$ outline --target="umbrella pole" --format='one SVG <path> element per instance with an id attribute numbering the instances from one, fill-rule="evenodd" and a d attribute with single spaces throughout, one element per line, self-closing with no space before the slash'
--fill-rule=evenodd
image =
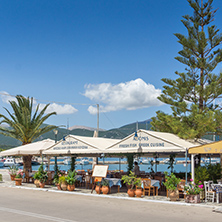
<path id="1" fill-rule="evenodd" d="M 185 156 L 185 160 L 186 168 L 185 175 L 186 185 L 187 183 L 187 150 L 186 148 Z"/>
<path id="2" fill-rule="evenodd" d="M 54 159 L 55 159 L 55 163 L 54 167 L 55 175 L 57 175 L 57 156 L 55 156 Z"/>

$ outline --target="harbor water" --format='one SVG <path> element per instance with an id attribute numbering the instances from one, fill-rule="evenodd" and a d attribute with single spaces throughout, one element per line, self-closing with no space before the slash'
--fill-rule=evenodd
<path id="1" fill-rule="evenodd" d="M 109 170 L 113 171 L 116 170 L 120 170 L 127 171 L 128 165 L 126 162 L 127 160 L 124 158 L 122 158 L 119 162 L 119 158 L 104 158 L 104 161 L 102 158 L 98 158 L 99 164 L 109 165 L 108 171 Z M 155 162 L 152 168 L 154 172 L 156 168 L 157 170 L 157 172 L 165 172 L 165 171 L 169 172 L 171 171 L 170 167 L 168 170 L 169 164 L 157 164 L 157 167 L 155 167 Z M 178 173 L 181 172 L 185 172 L 186 170 L 186 165 L 183 163 L 179 163 L 174 164 L 174 169 L 173 171 Z M 76 159 L 77 163 L 75 166 L 75 169 L 78 170 L 83 170 L 87 171 L 88 169 L 91 170 L 92 168 L 92 164 L 83 164 L 85 165 L 78 164 L 78 159 Z M 139 163 L 140 171 L 151 172 L 151 165 L 147 163 L 145 164 Z M 70 169 L 70 165 L 60 164 L 59 163 L 59 162 L 65 160 L 63 159 L 58 159 L 58 166 L 59 170 L 66 171 L 68 171 Z M 39 166 L 37 164 L 36 166 L 32 166 L 33 171 L 34 170 L 38 170 Z M 50 164 L 50 170 L 54 170 L 54 164 Z M 190 164 L 188 164 L 187 167 L 187 172 L 190 172 Z M 176 158 L 176 160 L 181 160 L 181 158 Z M 44 168 L 46 169 L 46 164 L 44 164 Z M 159 161 L 163 160 L 160 157 Z M 54 159 L 51 159 L 51 161 L 54 161 Z M 110 162 L 115 162 L 114 164 Z"/>

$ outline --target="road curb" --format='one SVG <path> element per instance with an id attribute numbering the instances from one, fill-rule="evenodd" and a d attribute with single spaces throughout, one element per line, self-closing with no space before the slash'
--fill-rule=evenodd
<path id="1" fill-rule="evenodd" d="M 213 206 L 211 205 L 197 204 L 193 204 L 181 202 L 175 202 L 160 200 L 155 200 L 140 198 L 123 197 L 117 196 L 102 195 L 87 193 L 75 192 L 71 192 L 59 190 L 52 190 L 45 188 L 37 188 L 18 186 L 17 187 L 11 186 L 3 186 L 1 187 L 12 188 L 23 189 L 39 191 L 56 193 L 60 193 L 68 195 L 77 195 L 93 197 L 102 198 L 115 199 L 119 199 L 132 201 L 143 202 L 147 202 L 165 204 L 178 205 L 182 206 L 199 207 L 208 208 L 212 208 L 214 212 L 222 212 L 218 209 L 222 209 L 222 207 Z"/>

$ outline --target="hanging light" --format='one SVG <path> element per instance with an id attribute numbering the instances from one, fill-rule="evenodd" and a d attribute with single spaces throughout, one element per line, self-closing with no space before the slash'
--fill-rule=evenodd
<path id="1" fill-rule="evenodd" d="M 135 131 L 134 140 L 138 140 L 138 136 L 137 131 Z"/>

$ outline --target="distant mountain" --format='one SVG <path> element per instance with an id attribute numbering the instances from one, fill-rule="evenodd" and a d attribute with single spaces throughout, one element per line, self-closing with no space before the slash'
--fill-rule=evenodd
<path id="1" fill-rule="evenodd" d="M 75 125 L 71 127 L 69 127 L 70 132 L 72 130 L 79 129 L 83 129 L 93 131 L 97 130 L 97 128 L 90 127 L 84 126 Z M 99 131 L 106 131 L 103 129 L 99 128 Z"/>
<path id="2" fill-rule="evenodd" d="M 136 131 L 136 128 L 137 122 L 135 122 L 121 127 L 108 130 L 102 130 L 100 129 L 99 133 L 99 137 L 110 138 L 117 139 L 121 139 L 131 134 Z M 57 136 L 57 140 L 60 140 L 65 136 L 69 134 L 81 136 L 85 136 L 92 137 L 96 128 L 87 127 L 83 126 L 74 126 L 69 129 L 67 129 L 59 128 L 58 134 Z M 21 142 L 10 137 L 7 137 L 0 134 L 0 148 L 6 149 L 8 148 L 15 147 L 21 145 Z M 148 120 L 140 122 L 138 122 L 138 129 L 145 129 L 150 130 L 151 126 L 150 122 L 153 120 L 149 119 Z M 48 138 L 55 140 L 55 135 L 53 131 L 51 131 L 44 134 L 38 138 L 38 141 Z"/>

